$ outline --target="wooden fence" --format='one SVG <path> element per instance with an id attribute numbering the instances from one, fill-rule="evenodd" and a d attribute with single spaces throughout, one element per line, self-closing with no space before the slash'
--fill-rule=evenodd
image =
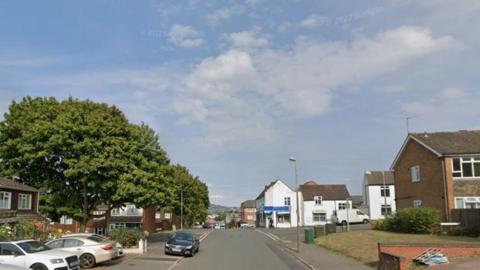
<path id="1" fill-rule="evenodd" d="M 452 209 L 451 221 L 455 222 L 459 222 L 463 225 L 461 226 L 470 227 L 474 227 L 480 230 L 480 209 Z"/>

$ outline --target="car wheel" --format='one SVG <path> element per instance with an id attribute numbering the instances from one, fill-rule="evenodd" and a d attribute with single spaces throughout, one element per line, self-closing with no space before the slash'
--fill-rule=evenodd
<path id="1" fill-rule="evenodd" d="M 86 253 L 86 254 L 81 255 L 79 259 L 81 268 L 86 268 L 86 269 L 94 267 L 96 263 L 95 261 L 95 257 L 91 254 Z"/>
<path id="2" fill-rule="evenodd" d="M 48 269 L 45 265 L 41 264 L 35 264 L 31 266 L 30 269 L 35 270 L 48 270 Z"/>
<path id="3" fill-rule="evenodd" d="M 369 220 L 368 219 L 364 219 L 363 223 L 366 224 L 370 223 L 369 222 Z"/>
<path id="4" fill-rule="evenodd" d="M 348 225 L 347 224 L 347 222 L 346 221 L 342 221 L 341 225 L 342 224 L 344 226 Z"/>

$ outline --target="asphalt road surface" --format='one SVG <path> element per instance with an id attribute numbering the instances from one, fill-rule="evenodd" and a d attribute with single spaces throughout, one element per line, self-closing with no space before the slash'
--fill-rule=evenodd
<path id="1" fill-rule="evenodd" d="M 173 270 L 207 270 L 223 269 L 236 270 L 255 269 L 259 270 L 263 269 L 268 270 L 272 269 L 277 270 L 306 270 L 308 268 L 277 246 L 271 239 L 260 233 L 250 229 L 231 229 L 229 230 L 215 230 L 201 243 L 200 252 L 192 258 L 185 258 L 177 263 Z"/>

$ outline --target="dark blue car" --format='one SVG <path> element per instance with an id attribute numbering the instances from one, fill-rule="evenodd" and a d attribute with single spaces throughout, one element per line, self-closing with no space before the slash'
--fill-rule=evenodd
<path id="1" fill-rule="evenodd" d="M 190 232 L 177 232 L 170 236 L 165 245 L 165 254 L 172 254 L 186 256 L 194 256 L 199 250 L 200 242 L 195 236 L 195 235 Z"/>

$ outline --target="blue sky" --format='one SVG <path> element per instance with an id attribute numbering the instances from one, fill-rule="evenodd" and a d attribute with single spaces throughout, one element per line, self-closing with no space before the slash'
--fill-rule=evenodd
<path id="1" fill-rule="evenodd" d="M 268 0 L 222 1 L 206 0 L 176 1 L 130 1 L 122 0 L 74 1 L 34 1 L 0 0 L 0 112 L 7 111 L 9 103 L 26 95 L 86 98 L 118 105 L 133 122 L 145 121 L 157 131 L 172 160 L 185 165 L 208 184 L 212 202 L 227 205 L 237 205 L 244 200 L 254 198 L 268 181 L 281 178 L 293 187 L 293 168 L 287 157 L 294 156 L 298 159 L 300 182 L 315 179 L 318 183 L 346 183 L 352 194 L 360 194 L 364 170 L 388 169 L 406 134 L 405 117 L 411 115 L 411 131 L 479 129 L 479 92 L 476 88 L 479 82 L 480 56 L 480 2 L 473 0 L 432 0 L 332 1 Z"/>

